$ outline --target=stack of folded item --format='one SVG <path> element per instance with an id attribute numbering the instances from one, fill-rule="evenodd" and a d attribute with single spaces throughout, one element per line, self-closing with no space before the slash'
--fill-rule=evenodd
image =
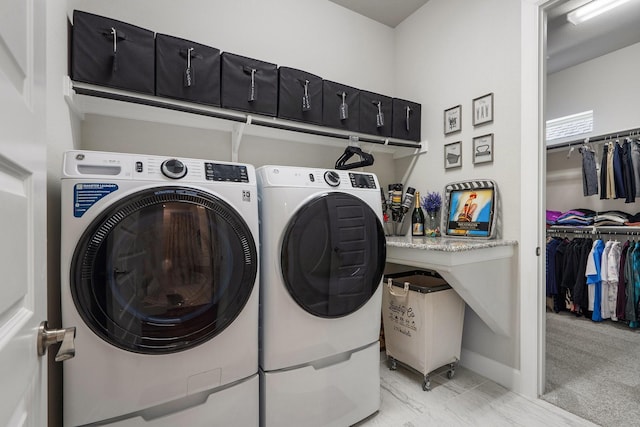
<path id="1" fill-rule="evenodd" d="M 626 224 L 629 220 L 630 215 L 624 212 L 612 210 L 613 211 L 606 211 L 597 213 L 594 219 L 594 226 L 622 226 Z"/>
<path id="2" fill-rule="evenodd" d="M 557 218 L 554 225 L 573 226 L 588 226 L 593 225 L 594 220 L 596 212 L 588 209 L 573 209 L 564 213 Z"/>
<path id="3" fill-rule="evenodd" d="M 629 215 L 627 220 L 624 224 L 624 225 L 629 226 L 633 226 L 640 227 L 640 212 L 637 213 L 633 215 Z"/>
<path id="4" fill-rule="evenodd" d="M 562 214 L 560 211 L 546 210 L 546 224 L 549 226 L 555 225 L 555 224 L 557 220 Z"/>

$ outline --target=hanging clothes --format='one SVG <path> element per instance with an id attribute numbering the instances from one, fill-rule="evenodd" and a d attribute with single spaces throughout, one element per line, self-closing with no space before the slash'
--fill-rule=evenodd
<path id="1" fill-rule="evenodd" d="M 613 144 L 613 160 L 614 182 L 615 199 L 626 198 L 626 189 L 624 184 L 623 167 L 623 155 L 621 147 L 617 140 Z"/>
<path id="2" fill-rule="evenodd" d="M 592 249 L 587 260 L 585 275 L 588 288 L 589 302 L 588 307 L 591 312 L 592 310 L 592 321 L 602 321 L 601 310 L 602 289 L 601 268 L 603 251 L 605 244 L 599 239 L 593 242 Z"/>
<path id="3" fill-rule="evenodd" d="M 606 145 L 607 149 L 607 159 L 606 192 L 606 198 L 611 199 L 615 198 L 615 194 L 614 161 L 614 148 L 612 142 L 608 142 Z"/>
<path id="4" fill-rule="evenodd" d="M 616 305 L 616 317 L 620 320 L 626 320 L 625 314 L 626 300 L 627 302 L 626 291 L 625 264 L 626 259 L 628 250 L 631 242 L 627 241 L 621 246 L 620 257 L 618 272 L 618 289 Z"/>
<path id="5" fill-rule="evenodd" d="M 602 148 L 601 166 L 600 173 L 600 199 L 607 199 L 607 182 L 608 148 L 607 144 L 605 143 Z M 638 159 L 640 164 L 640 150 Z"/>
<path id="6" fill-rule="evenodd" d="M 579 149 L 579 151 L 582 155 L 582 165 L 583 187 L 583 192 L 584 196 L 589 196 L 598 194 L 598 180 L 596 167 L 595 152 L 592 150 L 586 144 Z"/>
<path id="7" fill-rule="evenodd" d="M 611 246 L 608 242 L 604 243 L 604 246 L 601 258 L 600 276 L 601 290 L 600 307 L 601 319 L 604 320 L 610 318 L 609 303 L 608 297 L 609 289 L 609 283 L 607 279 L 608 267 L 608 258 Z"/>
<path id="8" fill-rule="evenodd" d="M 634 260 L 638 251 L 638 243 L 632 243 L 628 250 L 625 262 L 625 280 L 627 299 L 625 306 L 625 319 L 629 321 L 629 326 L 636 329 L 638 326 L 636 311 L 637 298 L 636 291 L 636 276 L 634 273 Z"/>
<path id="9" fill-rule="evenodd" d="M 622 158 L 622 171 L 625 190 L 625 203 L 635 203 L 636 192 L 633 163 L 631 149 L 631 140 L 628 138 L 623 144 L 621 148 Z"/>
<path id="10" fill-rule="evenodd" d="M 640 140 L 630 141 L 631 158 L 633 166 L 633 171 L 635 190 L 636 190 L 635 195 L 636 197 L 640 197 Z"/>
<path id="11" fill-rule="evenodd" d="M 621 242 L 613 240 L 606 243 L 611 246 L 607 253 L 608 255 L 607 260 L 606 279 L 608 283 L 608 291 L 607 295 L 608 305 L 608 313 L 607 318 L 611 318 L 612 321 L 618 321 L 617 312 L 617 300 L 619 276 L 619 268 L 621 249 Z"/>

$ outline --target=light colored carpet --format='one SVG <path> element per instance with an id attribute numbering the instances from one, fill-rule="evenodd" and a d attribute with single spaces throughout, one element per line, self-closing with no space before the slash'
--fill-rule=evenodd
<path id="1" fill-rule="evenodd" d="M 602 426 L 640 426 L 640 329 L 632 329 L 621 323 L 606 321 L 599 323 L 568 313 L 547 313 L 546 340 L 546 388 L 542 399 L 572 413 Z"/>

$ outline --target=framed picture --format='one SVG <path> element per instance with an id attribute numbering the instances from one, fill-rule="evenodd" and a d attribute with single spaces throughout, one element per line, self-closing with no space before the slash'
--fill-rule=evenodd
<path id="1" fill-rule="evenodd" d="M 457 132 L 461 130 L 461 105 L 457 105 L 444 111 L 444 133 L 445 135 Z"/>
<path id="2" fill-rule="evenodd" d="M 493 92 L 488 94 L 480 97 L 473 100 L 473 126 L 476 126 L 493 122 Z"/>
<path id="3" fill-rule="evenodd" d="M 456 142 L 444 145 L 444 161 L 445 169 L 460 167 L 462 164 L 462 155 L 461 140 Z"/>
<path id="4" fill-rule="evenodd" d="M 488 134 L 473 138 L 473 163 L 475 164 L 493 162 L 493 134 Z"/>

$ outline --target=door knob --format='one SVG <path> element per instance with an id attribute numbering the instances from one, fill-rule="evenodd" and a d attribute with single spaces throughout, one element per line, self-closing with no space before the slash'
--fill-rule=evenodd
<path id="1" fill-rule="evenodd" d="M 75 327 L 56 329 L 48 329 L 47 321 L 42 321 L 38 329 L 37 346 L 38 356 L 44 356 L 46 353 L 49 346 L 57 343 L 61 343 L 60 347 L 55 357 L 55 362 L 59 362 L 75 357 L 75 351 L 74 341 L 75 337 L 76 329 Z"/>

